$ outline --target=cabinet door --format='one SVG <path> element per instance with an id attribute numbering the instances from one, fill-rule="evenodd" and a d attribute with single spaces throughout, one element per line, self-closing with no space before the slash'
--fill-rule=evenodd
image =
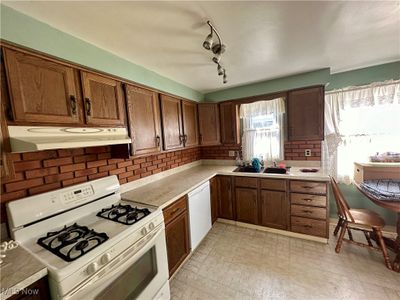
<path id="1" fill-rule="evenodd" d="M 224 144 L 233 144 L 239 142 L 239 136 L 238 109 L 236 105 L 231 102 L 220 103 L 220 113 L 221 119 L 220 117 L 221 133 L 221 142 Z"/>
<path id="2" fill-rule="evenodd" d="M 34 56 L 8 49 L 4 49 L 5 63 L 11 101 L 12 105 L 14 121 L 19 122 L 66 124 L 81 123 L 79 110 L 80 104 L 76 81 L 76 73 L 72 68 L 59 64 Z"/>
<path id="3" fill-rule="evenodd" d="M 285 192 L 264 190 L 261 190 L 260 195 L 261 219 L 261 225 L 265 226 L 284 230 L 288 229 L 289 207 L 287 198 Z"/>
<path id="4" fill-rule="evenodd" d="M 166 236 L 167 252 L 168 260 L 169 272 L 170 278 L 190 252 L 189 240 L 189 236 L 188 219 L 187 211 L 186 211 L 174 219 L 174 220 L 167 224 L 166 229 Z"/>
<path id="5" fill-rule="evenodd" d="M 233 204 L 232 185 L 232 180 L 231 176 L 218 176 L 218 216 L 225 219 L 229 219 L 233 220 L 234 218 Z"/>
<path id="6" fill-rule="evenodd" d="M 287 111 L 288 115 L 288 140 L 323 140 L 324 126 L 324 87 L 313 87 L 315 88 L 310 88 L 295 90 L 288 93 Z"/>
<path id="7" fill-rule="evenodd" d="M 242 222 L 254 224 L 258 224 L 258 220 L 257 197 L 257 189 L 251 188 L 235 188 L 235 193 L 236 215 L 236 220 Z"/>
<path id="8" fill-rule="evenodd" d="M 198 122 L 197 109 L 197 103 L 190 101 L 182 101 L 182 113 L 184 133 L 184 143 L 185 147 L 197 146 L 199 143 Z"/>
<path id="9" fill-rule="evenodd" d="M 161 135 L 160 117 L 158 97 L 157 93 L 147 90 L 129 85 L 127 85 L 126 88 L 128 114 L 128 118 L 132 141 L 132 154 L 137 155 L 161 152 Z"/>
<path id="10" fill-rule="evenodd" d="M 215 177 L 211 179 L 210 180 L 210 189 L 211 209 L 211 219 L 213 224 L 214 224 L 218 217 L 218 185 L 217 178 Z"/>
<path id="11" fill-rule="evenodd" d="M 164 95 L 161 95 L 161 110 L 163 129 L 163 135 L 164 149 L 167 150 L 182 148 L 183 146 L 183 128 L 182 123 L 181 102 L 179 99 Z"/>
<path id="12" fill-rule="evenodd" d="M 199 122 L 200 144 L 204 146 L 212 145 L 216 145 L 220 144 L 220 125 L 219 112 L 219 108 L 218 104 L 210 103 L 204 103 L 202 104 L 198 104 Z"/>
<path id="13" fill-rule="evenodd" d="M 85 107 L 84 108 L 86 119 L 86 123 L 90 125 L 111 126 L 121 126 L 125 124 L 125 110 L 123 92 L 121 83 L 115 80 L 91 73 L 85 72 L 81 72 L 82 83 Z"/>

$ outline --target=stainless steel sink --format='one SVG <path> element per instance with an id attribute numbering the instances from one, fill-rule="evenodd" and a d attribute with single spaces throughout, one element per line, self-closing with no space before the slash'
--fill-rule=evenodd
<path id="1" fill-rule="evenodd" d="M 264 172 L 265 173 L 282 174 L 286 174 L 287 172 L 288 171 L 284 168 L 270 167 L 269 167 L 265 169 Z"/>
<path id="2" fill-rule="evenodd" d="M 245 167 L 240 167 L 236 168 L 233 172 L 240 172 L 255 173 L 259 173 L 263 171 L 261 170 L 258 172 L 254 167 L 250 166 L 243 166 Z"/>

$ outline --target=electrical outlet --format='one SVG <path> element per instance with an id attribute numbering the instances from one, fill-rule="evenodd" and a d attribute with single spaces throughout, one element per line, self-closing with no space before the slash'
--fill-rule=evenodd
<path id="1" fill-rule="evenodd" d="M 235 157 L 235 151 L 229 151 L 229 155 L 228 153 L 229 157 Z"/>
<path id="2" fill-rule="evenodd" d="M 304 151 L 306 157 L 310 157 L 311 155 L 311 149 L 305 149 L 305 153 Z"/>

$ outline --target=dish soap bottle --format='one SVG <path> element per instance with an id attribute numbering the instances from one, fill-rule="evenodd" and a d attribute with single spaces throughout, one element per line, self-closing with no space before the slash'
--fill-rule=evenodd
<path id="1" fill-rule="evenodd" d="M 236 166 L 242 166 L 242 161 L 240 157 L 239 151 L 237 151 L 236 160 Z"/>

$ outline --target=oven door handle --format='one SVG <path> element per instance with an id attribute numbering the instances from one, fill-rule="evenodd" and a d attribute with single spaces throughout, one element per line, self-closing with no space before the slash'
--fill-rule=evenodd
<path id="1" fill-rule="evenodd" d="M 133 245 L 124 251 L 117 257 L 108 264 L 113 265 L 108 268 L 106 267 L 98 270 L 94 275 L 83 282 L 70 292 L 64 296 L 63 295 L 63 300 L 67 300 L 72 298 L 78 293 L 84 289 L 95 283 L 99 280 L 103 278 L 103 274 L 106 274 L 106 276 L 111 277 L 117 272 L 119 271 L 120 267 L 130 261 L 146 246 L 150 243 L 153 243 L 158 236 L 165 224 L 161 224 L 148 234 Z M 142 246 L 137 247 L 140 242 Z M 133 252 L 128 256 L 127 256 L 129 252 Z M 117 262 L 113 261 L 120 260 Z M 103 273 L 100 275 L 98 274 Z"/>

